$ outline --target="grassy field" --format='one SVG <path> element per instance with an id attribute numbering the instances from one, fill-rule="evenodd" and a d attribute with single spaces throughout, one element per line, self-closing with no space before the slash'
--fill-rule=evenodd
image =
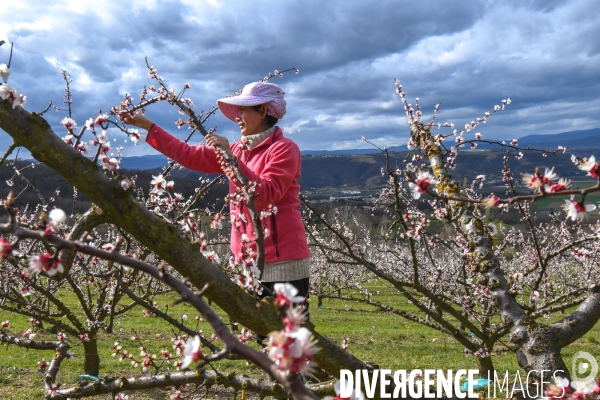
<path id="1" fill-rule="evenodd" d="M 345 337 L 349 338 L 349 351 L 361 359 L 378 364 L 381 368 L 400 369 L 476 369 L 476 359 L 463 355 L 463 347 L 450 338 L 436 331 L 358 303 L 348 303 L 324 300 L 322 308 L 316 308 L 316 300 L 311 307 L 311 318 L 319 331 L 340 344 Z M 143 317 L 141 309 L 134 309 L 127 316 L 119 321 L 114 334 L 101 336 L 101 375 L 112 376 L 141 374 L 141 368 L 134 369 L 128 362 L 120 362 L 111 355 L 114 341 L 119 341 L 122 347 L 135 355 L 139 354 L 139 343 L 132 342 L 133 328 L 151 353 L 159 355 L 161 349 L 171 349 L 171 330 L 157 317 Z M 49 361 L 54 353 L 30 351 L 11 346 L 2 348 L 0 355 L 0 399 L 28 400 L 43 398 L 42 385 L 44 375 L 37 371 L 37 364 L 42 356 Z M 595 329 L 564 350 L 563 356 L 567 365 L 571 366 L 571 357 L 576 351 L 584 350 L 596 356 L 600 355 L 600 330 Z M 70 383 L 77 382 L 82 371 L 81 346 L 74 346 L 75 359 L 63 361 L 59 377 L 59 382 Z M 415 308 L 385 286 L 374 283 L 371 288 L 375 294 L 378 289 L 381 293 L 379 301 L 407 310 Z M 241 362 L 222 361 L 217 367 L 223 370 L 236 372 L 258 377 L 266 377 L 265 373 L 254 366 Z M 0 321 L 10 320 L 12 333 L 20 333 L 31 327 L 27 318 L 19 315 L 1 312 Z M 492 357 L 497 371 L 516 371 L 518 367 L 512 353 Z M 195 326 L 194 316 L 198 314 L 183 304 L 170 308 L 169 314 L 178 317 L 184 314 L 189 316 L 188 325 Z M 157 390 L 150 393 L 130 395 L 130 399 L 166 398 L 168 391 Z M 233 398 L 233 391 L 207 392 L 207 398 Z M 56 335 L 39 331 L 36 339 L 56 340 Z M 75 306 L 75 299 L 66 292 L 62 300 Z M 157 300 L 159 307 L 171 303 L 172 299 L 164 297 Z M 199 324 L 209 338 L 212 332 L 206 323 Z M 111 396 L 99 396 L 95 399 L 107 399 Z M 226 323 L 228 318 L 218 310 Z M 70 338 L 69 342 L 73 344 L 79 341 Z"/>

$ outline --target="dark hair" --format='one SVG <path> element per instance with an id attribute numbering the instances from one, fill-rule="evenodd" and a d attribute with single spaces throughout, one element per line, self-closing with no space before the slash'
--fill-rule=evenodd
<path id="1" fill-rule="evenodd" d="M 272 127 L 276 125 L 279 119 L 271 115 L 267 114 L 266 117 L 266 123 L 270 126 L 268 127 Z M 256 111 L 260 111 L 261 106 L 265 104 L 258 104 L 260 105 L 255 105 L 254 108 Z"/>

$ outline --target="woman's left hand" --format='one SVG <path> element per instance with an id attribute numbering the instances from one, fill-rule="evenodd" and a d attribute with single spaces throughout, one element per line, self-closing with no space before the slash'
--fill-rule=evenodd
<path id="1" fill-rule="evenodd" d="M 205 137 L 206 144 L 210 146 L 216 147 L 219 146 L 224 150 L 231 155 L 232 154 L 228 139 L 226 137 L 217 135 L 215 134 L 207 134 Z"/>

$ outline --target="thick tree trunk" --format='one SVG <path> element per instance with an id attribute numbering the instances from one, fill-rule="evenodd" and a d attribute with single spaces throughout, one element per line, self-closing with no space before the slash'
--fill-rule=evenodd
<path id="1" fill-rule="evenodd" d="M 98 352 L 97 339 L 89 339 L 89 342 L 83 342 L 84 356 L 84 370 L 85 374 L 96 376 L 99 376 L 100 368 L 100 358 Z"/>
<path id="2" fill-rule="evenodd" d="M 493 376 L 494 369 L 493 362 L 491 357 L 481 357 L 477 359 L 477 363 L 479 372 L 479 376 L 487 378 L 488 376 L 488 371 L 491 376 Z"/>

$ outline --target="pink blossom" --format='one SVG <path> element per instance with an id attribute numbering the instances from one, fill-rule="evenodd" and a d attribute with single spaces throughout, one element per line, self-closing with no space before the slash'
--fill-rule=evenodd
<path id="1" fill-rule="evenodd" d="M 36 335 L 33 333 L 32 333 L 31 329 L 27 329 L 23 334 L 22 336 L 27 340 L 29 340 L 33 339 Z"/>
<path id="2" fill-rule="evenodd" d="M 77 128 L 77 124 L 76 123 L 73 119 L 69 117 L 66 117 L 61 120 L 61 124 L 70 131 L 72 131 L 76 129 Z"/>
<path id="3" fill-rule="evenodd" d="M 523 174 L 523 181 L 529 188 L 539 192 L 541 192 L 542 188 L 546 191 L 551 191 L 554 184 L 554 180 L 558 178 L 557 174 L 554 172 L 554 168 L 550 169 L 546 168 L 544 174 L 541 174 L 536 168 L 536 172 L 534 175 L 528 174 Z M 555 189 L 558 189 L 562 186 L 556 186 Z M 565 182 L 563 179 L 563 185 Z"/>
<path id="4" fill-rule="evenodd" d="M 277 296 L 275 302 L 276 306 L 281 307 L 290 307 L 294 303 L 302 303 L 306 299 L 302 296 L 297 296 L 298 290 L 292 285 L 288 283 L 276 283 L 274 286 L 274 291 Z"/>
<path id="5" fill-rule="evenodd" d="M 30 286 L 25 285 L 20 288 L 20 290 L 22 295 L 24 296 L 28 296 L 32 294 L 33 292 L 33 291 Z"/>
<path id="6" fill-rule="evenodd" d="M 114 342 L 113 347 L 114 352 L 110 355 L 114 357 L 120 354 L 122 348 L 119 343 L 120 342 Z"/>
<path id="7" fill-rule="evenodd" d="M 157 175 L 159 176 L 153 176 L 152 175 L 153 179 L 150 184 L 154 186 L 154 187 L 151 192 L 155 193 L 160 194 L 165 192 L 164 188 L 167 184 L 167 182 L 162 175 L 162 174 Z"/>
<path id="8" fill-rule="evenodd" d="M 343 339 L 342 344 L 342 348 L 343 350 L 347 350 L 349 342 L 349 337 L 348 339 L 347 337 Z"/>
<path id="9" fill-rule="evenodd" d="M 182 395 L 181 391 L 178 390 L 176 391 L 172 394 L 170 395 L 171 399 L 180 399 Z"/>
<path id="10" fill-rule="evenodd" d="M 6 83 L 11 73 L 11 71 L 6 64 L 0 64 L 0 75 L 2 78 L 4 83 Z"/>
<path id="11" fill-rule="evenodd" d="M 516 280 L 514 281 L 519 281 L 523 279 L 524 274 L 519 272 L 513 275 L 513 278 Z"/>
<path id="12" fill-rule="evenodd" d="M 590 204 L 585 205 L 580 202 L 576 201 L 565 200 L 565 204 L 563 207 L 567 214 L 567 218 L 569 218 L 573 221 L 579 220 L 580 221 L 584 220 L 588 217 L 588 213 L 596 209 L 596 205 Z"/>
<path id="13" fill-rule="evenodd" d="M 136 146 L 137 146 L 142 137 L 139 133 L 137 129 L 133 129 L 129 131 L 130 137 L 134 142 Z"/>
<path id="14" fill-rule="evenodd" d="M 542 183 L 545 185 L 551 185 L 555 179 L 556 180 L 558 178 L 557 174 L 554 171 L 554 167 L 550 169 L 546 168 L 544 173 L 541 177 Z"/>
<path id="15" fill-rule="evenodd" d="M 525 174 L 523 176 L 523 183 L 527 185 L 530 189 L 538 190 L 543 186 L 542 182 L 537 175 Z"/>
<path id="16" fill-rule="evenodd" d="M 447 209 L 445 208 L 436 208 L 434 213 L 435 217 L 441 220 L 446 218 L 447 216 Z"/>
<path id="17" fill-rule="evenodd" d="M 571 183 L 571 181 L 567 179 L 561 178 L 560 178 L 558 183 L 554 184 L 550 186 L 550 191 L 551 193 L 555 193 L 560 192 L 566 190 L 570 187 Z"/>
<path id="18" fill-rule="evenodd" d="M 12 251 L 12 247 L 11 243 L 7 240 L 3 238 L 0 238 L 0 260 L 3 260 L 7 258 L 11 255 Z"/>
<path id="19" fill-rule="evenodd" d="M 414 199 L 420 199 L 421 194 L 425 193 L 427 189 L 438 182 L 426 171 L 420 170 L 417 174 L 416 180 L 413 182 L 409 182 L 408 185 L 411 191 L 412 195 Z"/>
<path id="20" fill-rule="evenodd" d="M 99 157 L 103 168 L 104 169 L 111 171 L 115 171 L 120 168 L 119 167 L 119 160 L 115 158 L 110 158 L 106 156 L 102 157 Z"/>
<path id="21" fill-rule="evenodd" d="M 88 152 L 88 147 L 83 143 L 79 143 L 76 148 L 81 152 L 85 154 L 89 153 Z"/>
<path id="22" fill-rule="evenodd" d="M 9 320 L 5 320 L 7 321 L 3 321 L 1 325 L 0 325 L 2 329 L 8 329 L 10 327 L 10 323 Z"/>
<path id="23" fill-rule="evenodd" d="M 26 101 L 26 97 L 19 93 L 15 86 L 12 87 L 12 90 L 8 85 L 0 84 L 0 99 L 4 100 L 8 99 L 11 104 L 13 109 L 17 106 L 23 106 Z"/>
<path id="24" fill-rule="evenodd" d="M 301 308 L 293 308 L 289 307 L 283 320 L 285 326 L 284 330 L 291 331 L 297 328 L 305 323 L 306 319 L 306 314 L 302 312 Z"/>
<path id="25" fill-rule="evenodd" d="M 58 273 L 64 273 L 64 268 L 62 262 L 62 258 L 58 258 L 48 253 L 45 253 L 39 256 L 34 256 L 29 259 L 29 269 L 33 272 L 39 274 L 45 271 L 47 275 L 52 276 Z"/>
<path id="26" fill-rule="evenodd" d="M 106 114 L 100 114 L 95 120 L 95 124 L 98 125 L 102 125 L 102 124 L 107 122 L 108 120 L 108 115 Z"/>
<path id="27" fill-rule="evenodd" d="M 38 371 L 43 372 L 45 372 L 48 366 L 48 363 L 42 358 L 38 363 Z"/>
<path id="28" fill-rule="evenodd" d="M 203 348 L 199 346 L 201 345 L 200 337 L 197 335 L 192 338 L 188 339 L 186 346 L 184 350 L 184 359 L 181 365 L 181 369 L 187 368 L 192 362 L 197 363 L 203 356 Z"/>
<path id="29" fill-rule="evenodd" d="M 484 201 L 483 203 L 486 207 L 491 208 L 498 207 L 498 206 L 500 203 L 501 198 L 497 196 L 492 194 L 490 197 L 485 200 Z"/>
<path id="30" fill-rule="evenodd" d="M 538 291 L 532 291 L 530 295 L 530 299 L 532 302 L 537 300 L 539 297 L 540 296 Z"/>
<path id="31" fill-rule="evenodd" d="M 318 350 L 315 345 L 316 341 L 312 341 L 312 334 L 307 328 L 298 328 L 291 332 L 275 332 L 270 334 L 267 348 L 269 349 L 269 357 L 275 361 L 282 369 L 287 370 L 293 373 L 298 373 L 306 371 L 310 368 L 308 362 Z"/>
<path id="32" fill-rule="evenodd" d="M 121 188 L 126 191 L 130 189 L 131 187 L 131 181 L 130 181 L 126 179 L 122 179 L 120 183 Z"/>
<path id="33" fill-rule="evenodd" d="M 595 158 L 596 157 L 592 156 L 590 158 L 584 159 L 584 161 L 580 164 L 578 166 L 579 169 L 588 172 L 588 175 L 594 178 L 599 178 L 600 176 L 600 164 L 596 162 Z"/>

